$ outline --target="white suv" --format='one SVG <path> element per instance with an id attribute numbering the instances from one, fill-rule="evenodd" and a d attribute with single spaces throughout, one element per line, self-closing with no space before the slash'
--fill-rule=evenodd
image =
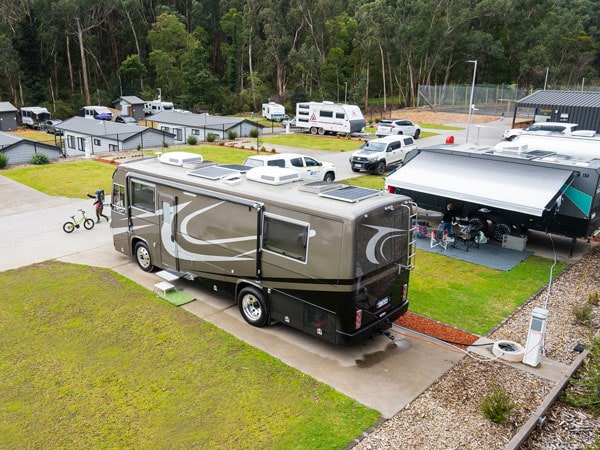
<path id="1" fill-rule="evenodd" d="M 387 136 L 382 138 L 366 141 L 359 150 L 353 153 L 349 160 L 353 172 L 357 172 L 363 170 L 382 175 L 388 167 L 398 165 L 402 163 L 406 154 L 410 151 L 417 148 L 413 138 L 409 136 Z"/>
<path id="2" fill-rule="evenodd" d="M 502 137 L 506 140 L 511 141 L 517 136 L 525 133 L 530 134 L 547 135 L 558 134 L 567 135 L 578 134 L 576 131 L 578 124 L 573 123 L 555 122 L 542 122 L 538 123 L 535 123 L 526 128 L 521 128 L 509 129 L 504 132 Z"/>
<path id="3" fill-rule="evenodd" d="M 300 154 L 292 153 L 281 153 L 283 154 L 263 155 L 258 155 L 247 157 L 243 164 L 244 166 L 253 167 L 272 166 L 293 169 L 299 172 L 301 178 L 308 180 L 317 181 L 334 182 L 336 175 L 336 171 L 335 167 L 332 163 L 319 161 L 311 157 Z"/>
<path id="4" fill-rule="evenodd" d="M 420 126 L 406 119 L 384 119 L 379 122 L 376 129 L 376 133 L 377 137 L 381 137 L 391 135 L 406 135 L 411 136 L 417 140 L 421 132 Z"/>

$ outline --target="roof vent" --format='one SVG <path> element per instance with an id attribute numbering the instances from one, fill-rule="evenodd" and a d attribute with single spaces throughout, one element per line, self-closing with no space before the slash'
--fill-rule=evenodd
<path id="1" fill-rule="evenodd" d="M 301 180 L 300 174 L 294 170 L 272 166 L 264 166 L 260 167 L 256 167 L 249 170 L 246 175 L 248 180 L 274 185 L 281 185 L 290 183 Z"/>
<path id="2" fill-rule="evenodd" d="M 173 152 L 162 153 L 159 157 L 161 163 L 173 165 L 178 166 L 184 166 L 188 168 L 192 168 L 202 163 L 204 158 L 200 155 L 188 152 L 175 151 Z"/>

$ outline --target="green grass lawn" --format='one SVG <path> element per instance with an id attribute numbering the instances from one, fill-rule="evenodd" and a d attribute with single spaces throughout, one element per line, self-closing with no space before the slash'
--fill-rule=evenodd
<path id="1" fill-rule="evenodd" d="M 267 144 L 273 144 L 317 150 L 332 151 L 338 152 L 343 151 L 352 151 L 356 150 L 362 145 L 363 141 L 359 139 L 329 136 L 315 136 L 308 134 L 283 134 L 281 135 L 266 135 L 260 138 L 261 143 L 267 147 Z"/>
<path id="2" fill-rule="evenodd" d="M 0 448 L 127 448 L 320 449 L 343 448 L 379 419 L 379 413 L 352 400 L 329 387 L 250 346 L 182 309 L 172 306 L 141 286 L 108 270 L 55 262 L 47 262 L 0 273 L 0 296 L 5 300 L 0 313 Z"/>

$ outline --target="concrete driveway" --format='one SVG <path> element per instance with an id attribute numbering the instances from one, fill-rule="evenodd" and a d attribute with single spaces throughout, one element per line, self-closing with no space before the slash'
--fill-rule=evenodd
<path id="1" fill-rule="evenodd" d="M 197 284 L 186 280 L 178 280 L 174 284 L 197 300 L 182 306 L 188 311 L 311 376 L 369 407 L 374 408 L 388 419 L 418 396 L 462 358 L 462 354 L 443 346 L 421 338 L 410 332 L 398 334 L 395 343 L 383 336 L 379 336 L 366 343 L 352 347 L 333 346 L 280 324 L 261 329 L 251 327 L 241 317 L 235 305 L 230 301 L 199 288 Z M 91 230 L 77 229 L 69 235 L 62 231 L 62 224 L 81 207 L 93 217 L 92 201 L 47 196 L 0 175 L 0 190 L 2 197 L 0 208 L 0 271 L 6 271 L 48 260 L 59 260 L 64 262 L 109 268 L 151 290 L 161 279 L 155 274 L 145 273 L 133 262 L 113 249 L 109 224 L 103 221 Z"/>

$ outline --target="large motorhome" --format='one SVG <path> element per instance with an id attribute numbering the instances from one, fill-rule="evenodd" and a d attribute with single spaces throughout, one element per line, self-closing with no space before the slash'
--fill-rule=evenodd
<path id="1" fill-rule="evenodd" d="M 515 150 L 453 144 L 415 150 L 406 156 L 404 164 L 386 178 L 386 187 L 389 191 L 409 196 L 423 209 L 444 212 L 448 203 L 453 203 L 457 217 L 467 218 L 475 225 L 498 241 L 502 241 L 505 234 L 523 234 L 529 229 L 562 235 L 573 238 L 588 238 L 600 234 L 600 159 L 569 156 L 549 151 L 519 149 Z"/>
<path id="2" fill-rule="evenodd" d="M 549 151 L 574 157 L 593 158 L 600 158 L 600 138 L 596 137 L 579 136 L 573 135 L 565 136 L 561 136 L 521 134 L 515 137 L 509 142 L 503 141 L 495 145 L 495 148 L 499 150 L 517 151 L 529 151 L 534 150 Z"/>
<path id="3" fill-rule="evenodd" d="M 411 199 L 376 190 L 323 182 L 303 183 L 296 172 L 286 168 L 229 166 L 202 161 L 200 155 L 183 152 L 168 152 L 160 156 L 122 164 L 116 169 L 113 176 L 111 225 L 115 249 L 136 260 L 141 269 L 148 271 L 159 268 L 188 279 L 198 279 L 215 291 L 230 295 L 236 302 L 243 318 L 251 325 L 262 327 L 273 321 L 281 322 L 332 343 L 353 343 L 377 333 L 384 333 L 408 307 L 407 293 L 410 271 L 414 264 L 415 250 L 413 237 L 416 209 Z"/>
<path id="4" fill-rule="evenodd" d="M 347 135 L 347 134 L 363 132 L 366 125 L 366 122 L 360 109 L 357 105 L 339 104 L 326 101 L 324 102 L 315 102 L 297 103 L 296 108 L 296 127 L 307 130 L 312 134 L 317 134 L 324 135 L 325 133 L 342 134 Z"/>
<path id="5" fill-rule="evenodd" d="M 19 113 L 20 120 L 22 125 L 35 129 L 39 129 L 46 121 L 51 119 L 51 115 L 49 111 L 45 108 L 36 106 L 37 107 L 24 107 L 20 108 Z"/>

